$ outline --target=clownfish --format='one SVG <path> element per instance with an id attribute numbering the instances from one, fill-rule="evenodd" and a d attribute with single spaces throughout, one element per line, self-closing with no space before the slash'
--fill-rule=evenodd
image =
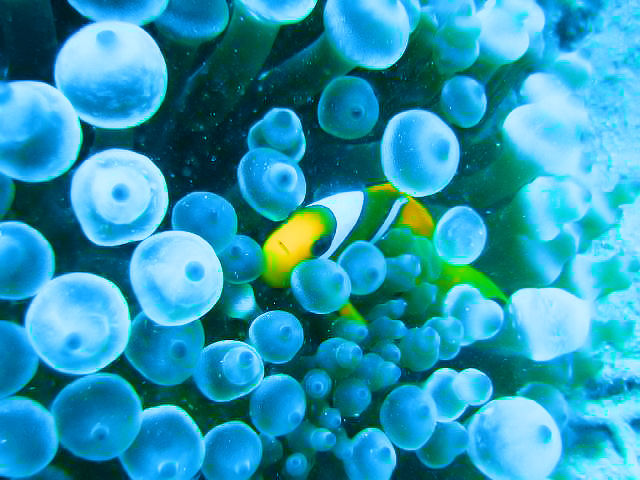
<path id="1" fill-rule="evenodd" d="M 435 228 L 435 223 L 427 208 L 412 197 L 397 190 L 389 182 L 359 190 L 342 192 L 323 198 L 295 211 L 288 219 L 271 233 L 262 246 L 267 265 L 262 279 L 271 287 L 280 288 L 288 287 L 292 271 L 302 261 L 314 258 L 337 258 L 346 247 L 357 240 L 366 240 L 376 244 L 393 227 L 408 227 L 414 234 L 432 238 Z M 442 273 L 436 283 L 443 292 L 458 284 L 469 284 L 477 288 L 487 298 L 493 298 L 505 301 L 507 297 L 489 277 L 469 265 L 452 265 L 443 261 Z"/>

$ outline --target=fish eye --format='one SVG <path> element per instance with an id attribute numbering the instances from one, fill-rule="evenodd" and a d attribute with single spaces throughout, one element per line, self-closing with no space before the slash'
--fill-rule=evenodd
<path id="1" fill-rule="evenodd" d="M 319 257 L 325 253 L 329 248 L 331 244 L 332 236 L 326 234 L 319 237 L 314 243 L 311 248 L 311 253 L 313 257 Z"/>

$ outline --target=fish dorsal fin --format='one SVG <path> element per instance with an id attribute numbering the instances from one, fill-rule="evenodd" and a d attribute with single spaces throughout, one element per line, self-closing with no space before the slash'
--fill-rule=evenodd
<path id="1" fill-rule="evenodd" d="M 320 255 L 320 258 L 330 258 L 340 247 L 353 230 L 359 219 L 363 209 L 365 196 L 363 191 L 357 190 L 334 194 L 312 203 L 308 206 L 318 205 L 328 208 L 334 216 L 336 223 L 335 233 L 331 243 L 327 251 Z"/>

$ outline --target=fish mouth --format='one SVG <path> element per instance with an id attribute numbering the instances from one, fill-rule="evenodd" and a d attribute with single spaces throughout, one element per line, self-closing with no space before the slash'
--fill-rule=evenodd
<path id="1" fill-rule="evenodd" d="M 296 263 L 295 258 L 295 250 L 291 250 L 282 238 L 272 237 L 265 244 L 263 249 L 265 254 L 266 264 L 266 268 L 263 277 L 268 285 L 277 288 L 287 287 L 290 274 Z"/>
<path id="2" fill-rule="evenodd" d="M 282 249 L 286 255 L 290 255 L 291 254 L 289 250 L 285 244 L 280 240 L 278 240 L 278 244 Z"/>

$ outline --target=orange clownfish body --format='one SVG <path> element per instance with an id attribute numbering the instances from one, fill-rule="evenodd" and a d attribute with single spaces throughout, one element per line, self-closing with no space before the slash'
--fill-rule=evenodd
<path id="1" fill-rule="evenodd" d="M 262 279 L 269 285 L 276 288 L 288 287 L 292 270 L 302 261 L 314 258 L 336 258 L 348 245 L 358 240 L 366 240 L 374 243 L 381 239 L 392 227 L 407 226 L 414 234 L 432 238 L 435 227 L 434 221 L 428 210 L 415 199 L 397 190 L 390 184 L 381 184 L 361 190 L 342 192 L 324 198 L 296 211 L 268 237 L 263 246 L 266 262 L 266 269 Z M 506 300 L 504 293 L 487 276 L 470 266 L 456 266 L 444 262 L 442 273 L 436 283 L 441 290 L 446 291 L 455 285 L 465 283 L 477 287 L 485 297 Z"/>

